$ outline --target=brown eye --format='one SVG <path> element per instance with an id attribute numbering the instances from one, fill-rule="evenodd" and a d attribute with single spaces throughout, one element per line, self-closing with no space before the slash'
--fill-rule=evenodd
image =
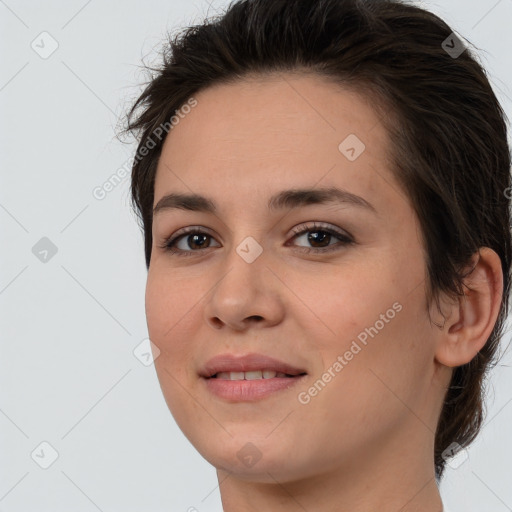
<path id="1" fill-rule="evenodd" d="M 335 250 L 343 246 L 349 245 L 354 243 L 353 239 L 347 234 L 338 231 L 328 227 L 319 226 L 315 224 L 311 226 L 304 225 L 297 228 L 294 240 L 304 237 L 306 242 L 312 246 L 311 248 L 300 246 L 299 249 L 303 252 L 327 252 L 331 250 Z M 331 244 L 332 239 L 339 239 L 339 243 Z"/>
<path id="2" fill-rule="evenodd" d="M 165 241 L 161 248 L 172 254 L 181 255 L 185 255 L 187 256 L 201 251 L 211 247 L 210 242 L 215 239 L 209 234 L 199 230 L 198 228 L 188 228 L 187 230 L 183 231 L 177 235 L 173 236 Z"/>

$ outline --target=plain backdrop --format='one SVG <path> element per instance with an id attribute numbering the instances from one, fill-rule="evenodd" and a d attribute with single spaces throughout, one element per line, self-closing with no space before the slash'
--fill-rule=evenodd
<path id="1" fill-rule="evenodd" d="M 129 177 L 99 200 L 92 193 L 128 163 L 136 145 L 120 143 L 115 136 L 119 120 L 147 77 L 140 66 L 153 60 L 167 31 L 203 21 L 204 16 L 220 13 L 226 1 L 150 0 L 146 1 L 52 0 L 46 2 L 0 0 L 0 170 L 0 224 L 2 256 L 0 271 L 1 342 L 0 375 L 0 512 L 187 511 L 222 511 L 215 470 L 196 451 L 176 425 L 164 401 L 153 366 L 145 358 L 147 331 L 144 309 L 145 269 L 141 234 L 129 204 Z M 480 436 L 454 468 L 448 468 L 440 489 L 448 512 L 504 512 L 512 510 L 512 385 L 511 354 L 507 351 L 490 379 L 487 420 Z M 512 117 L 512 72 L 510 53 L 512 46 L 512 0 L 421 2 L 482 50 L 479 55 L 508 116 Z"/>

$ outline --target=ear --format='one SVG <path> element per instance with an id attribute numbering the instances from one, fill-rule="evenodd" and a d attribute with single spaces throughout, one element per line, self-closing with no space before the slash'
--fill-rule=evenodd
<path id="1" fill-rule="evenodd" d="M 484 346 L 488 339 L 493 329 L 499 313 L 503 292 L 503 276 L 500 259 L 496 252 L 489 248 L 483 247 L 472 257 L 472 265 L 467 269 L 469 270 L 474 266 L 473 270 L 464 280 L 464 296 L 460 297 L 456 304 L 450 303 L 445 323 L 438 337 L 435 355 L 436 361 L 448 367 L 456 367 L 469 363 Z"/>

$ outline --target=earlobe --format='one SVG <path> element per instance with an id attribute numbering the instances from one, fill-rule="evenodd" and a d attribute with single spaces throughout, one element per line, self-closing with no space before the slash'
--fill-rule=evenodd
<path id="1" fill-rule="evenodd" d="M 484 346 L 488 339 L 493 329 L 499 314 L 503 291 L 503 276 L 500 258 L 491 248 L 483 247 L 473 258 L 473 271 L 464 278 L 464 296 L 460 297 L 457 303 L 451 303 L 443 330 L 437 334 L 436 361 L 448 367 L 456 367 L 469 363 Z"/>

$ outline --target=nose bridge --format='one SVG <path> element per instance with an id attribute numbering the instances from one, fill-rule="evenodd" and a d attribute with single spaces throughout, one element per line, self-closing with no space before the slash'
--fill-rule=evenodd
<path id="1" fill-rule="evenodd" d="M 229 221 L 225 220 L 225 228 L 230 224 L 229 233 L 229 242 L 231 250 L 227 259 L 227 263 L 230 267 L 235 264 L 239 264 L 244 263 L 248 266 L 247 271 L 253 270 L 253 264 L 260 262 L 255 266 L 259 267 L 264 254 L 264 246 L 268 247 L 264 239 L 268 234 L 268 226 L 265 226 L 265 220 L 262 216 L 260 202 L 253 200 L 249 204 L 241 205 L 229 211 Z"/>
<path id="2" fill-rule="evenodd" d="M 232 248 L 227 257 L 225 263 L 226 272 L 219 284 L 220 287 L 223 282 L 227 282 L 231 286 L 245 288 L 246 292 L 244 295 L 254 294 L 254 288 L 257 284 L 265 281 L 263 274 L 265 271 L 265 261 L 263 245 L 258 242 L 253 236 L 245 236 L 239 243 L 234 242 Z"/>

